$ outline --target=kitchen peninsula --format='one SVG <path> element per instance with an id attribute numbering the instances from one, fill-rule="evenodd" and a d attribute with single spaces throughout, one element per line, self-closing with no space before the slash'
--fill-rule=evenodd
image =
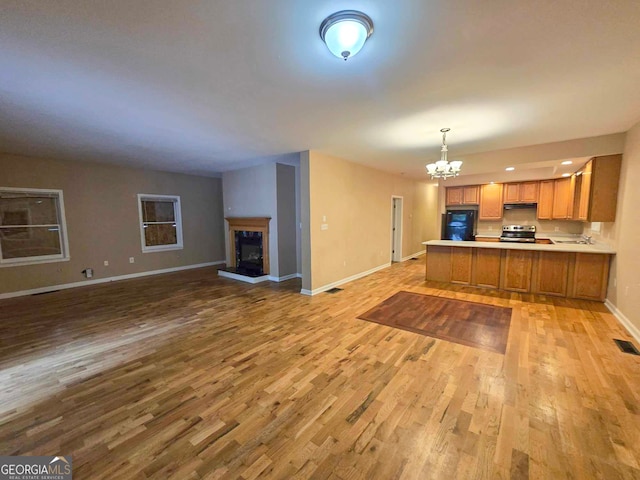
<path id="1" fill-rule="evenodd" d="M 607 291 L 610 257 L 616 252 L 607 246 L 574 244 L 527 244 L 498 242 L 434 240 L 422 243 L 426 246 L 426 280 L 436 281 L 526 293 L 532 293 L 589 300 L 604 301 Z"/>

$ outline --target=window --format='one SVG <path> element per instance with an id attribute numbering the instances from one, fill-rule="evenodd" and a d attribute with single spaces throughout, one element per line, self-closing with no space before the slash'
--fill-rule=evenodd
<path id="1" fill-rule="evenodd" d="M 183 249 L 180 201 L 180 196 L 138 194 L 142 249 L 143 253 L 179 249 Z"/>
<path id="2" fill-rule="evenodd" d="M 4 188 L 0 187 L 0 266 L 11 266 L 38 263 L 65 261 L 69 259 L 69 252 L 63 202 L 63 192 L 59 190 Z"/>

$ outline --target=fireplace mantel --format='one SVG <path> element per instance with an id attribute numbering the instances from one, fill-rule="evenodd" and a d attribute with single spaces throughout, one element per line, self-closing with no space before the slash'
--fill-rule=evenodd
<path id="1" fill-rule="evenodd" d="M 269 223 L 272 217 L 226 217 L 225 219 L 229 225 L 229 238 L 230 258 L 231 267 L 236 269 L 236 260 L 234 252 L 235 246 L 235 231 L 261 232 L 263 244 L 263 266 L 264 274 L 268 275 L 270 270 L 269 255 Z"/>

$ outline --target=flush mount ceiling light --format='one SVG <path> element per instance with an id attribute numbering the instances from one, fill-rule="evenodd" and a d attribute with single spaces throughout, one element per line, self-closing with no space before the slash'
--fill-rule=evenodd
<path id="1" fill-rule="evenodd" d="M 571 160 L 567 160 L 560 163 L 563 165 L 571 165 L 573 162 Z"/>
<path id="2" fill-rule="evenodd" d="M 440 130 L 442 132 L 443 136 L 441 151 L 441 159 L 437 162 L 426 165 L 427 172 L 431 177 L 431 179 L 438 178 L 446 179 L 450 177 L 458 176 L 463 162 L 461 161 L 455 161 L 449 162 L 447 158 L 448 150 L 446 143 L 446 133 L 450 131 L 450 128 L 444 128 Z"/>
<path id="3" fill-rule="evenodd" d="M 515 169 L 515 167 L 506 167 L 505 170 L 508 171 L 514 171 Z"/>
<path id="4" fill-rule="evenodd" d="M 373 23 L 370 17 L 361 12 L 353 10 L 344 10 L 335 13 L 326 18 L 322 23 L 320 27 L 320 36 L 332 54 L 339 58 L 347 59 L 357 54 L 362 49 L 367 39 L 373 34 Z"/>

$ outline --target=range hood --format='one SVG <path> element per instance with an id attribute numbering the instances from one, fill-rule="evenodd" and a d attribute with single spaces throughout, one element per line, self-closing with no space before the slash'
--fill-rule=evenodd
<path id="1" fill-rule="evenodd" d="M 519 209 L 536 208 L 538 204 L 534 203 L 508 203 L 504 204 L 504 210 Z"/>

